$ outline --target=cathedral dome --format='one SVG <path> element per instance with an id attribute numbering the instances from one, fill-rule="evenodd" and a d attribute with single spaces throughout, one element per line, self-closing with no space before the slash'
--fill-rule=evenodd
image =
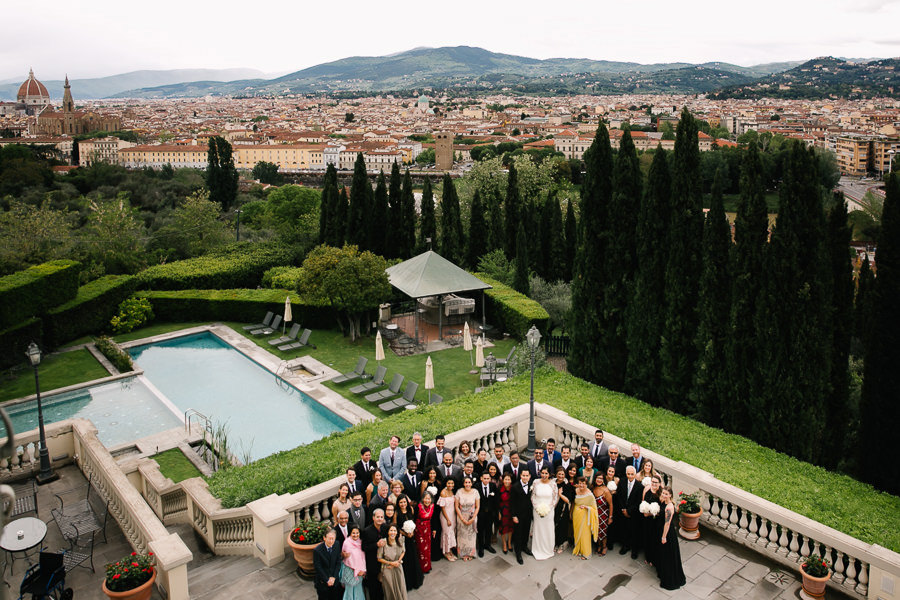
<path id="1" fill-rule="evenodd" d="M 28 79 L 20 86 L 17 95 L 17 102 L 28 104 L 49 104 L 50 98 L 48 91 L 44 85 L 34 77 L 33 70 L 30 70 Z"/>

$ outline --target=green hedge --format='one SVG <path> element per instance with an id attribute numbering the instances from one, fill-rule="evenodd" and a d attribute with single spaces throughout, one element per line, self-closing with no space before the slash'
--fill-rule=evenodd
<path id="1" fill-rule="evenodd" d="M 334 311 L 329 307 L 313 305 L 302 302 L 295 291 L 267 289 L 226 289 L 224 290 L 183 290 L 161 291 L 138 291 L 135 296 L 150 299 L 157 321 L 166 322 L 210 321 L 234 321 L 252 323 L 260 322 L 268 311 L 272 311 L 276 314 L 283 314 L 285 298 L 291 296 L 293 322 L 298 323 L 307 328 L 330 328 L 334 322 Z"/>
<path id="2" fill-rule="evenodd" d="M 111 318 L 116 314 L 118 305 L 132 294 L 137 284 L 136 278 L 129 275 L 107 275 L 80 287 L 74 299 L 48 311 L 44 318 L 44 342 L 50 349 L 81 336 L 107 330 Z"/>
<path id="3" fill-rule="evenodd" d="M 0 331 L 0 369 L 5 369 L 11 366 L 25 364 L 27 360 L 25 353 L 31 341 L 41 344 L 42 326 L 41 318 L 33 317 L 13 327 Z"/>
<path id="4" fill-rule="evenodd" d="M 39 316 L 48 309 L 55 307 L 68 301 L 76 296 L 79 284 L 80 263 L 69 260 L 58 260 L 41 264 L 0 278 L 0 329 L 11 327 L 31 317 Z"/>
<path id="5" fill-rule="evenodd" d="M 512 288 L 498 281 L 479 273 L 473 274 L 485 283 L 490 284 L 494 288 L 485 291 L 487 323 L 521 340 L 531 325 L 535 324 L 542 333 L 546 335 L 548 331 L 550 318 L 548 313 L 539 303 L 516 291 Z"/>
<path id="6" fill-rule="evenodd" d="M 270 269 L 263 274 L 261 286 L 266 288 L 285 289 L 295 290 L 299 288 L 299 282 L 303 271 L 302 267 L 277 266 Z"/>
<path id="7" fill-rule="evenodd" d="M 728 434 L 688 418 L 549 369 L 542 369 L 535 374 L 535 400 L 556 406 L 573 417 L 601 428 L 675 460 L 681 460 L 710 472 L 719 479 L 869 543 L 875 543 L 900 552 L 900 530 L 897 526 L 900 497 L 885 494 L 849 477 L 789 457 L 736 435 Z M 452 432 L 497 415 L 528 398 L 529 379 L 523 376 L 476 394 L 472 393 L 442 404 L 406 411 L 379 421 L 361 424 L 313 443 L 267 457 L 247 466 L 222 471 L 208 478 L 210 491 L 231 508 L 269 494 L 293 493 L 339 475 L 359 458 L 359 448 L 369 446 L 375 454 L 386 445 L 391 434 L 400 435 L 402 444 L 408 444 L 414 431 L 420 431 L 425 439 L 432 439 L 436 434 Z"/>
<path id="8" fill-rule="evenodd" d="M 242 244 L 233 245 L 222 251 L 203 256 L 151 267 L 138 274 L 139 289 L 166 290 L 252 288 L 260 285 L 263 272 L 274 266 L 291 264 L 296 257 L 296 251 L 289 247 L 278 245 L 250 246 Z"/>

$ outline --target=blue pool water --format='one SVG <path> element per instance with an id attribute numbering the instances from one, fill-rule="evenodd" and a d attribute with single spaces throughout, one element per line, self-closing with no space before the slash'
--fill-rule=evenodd
<path id="1" fill-rule="evenodd" d="M 133 377 L 61 394 L 41 396 L 45 424 L 76 417 L 81 417 L 91 420 L 98 429 L 98 439 L 108 447 L 131 441 L 158 432 L 182 426 L 184 422 L 174 412 L 165 406 L 139 378 Z M 10 417 L 15 432 L 23 432 L 38 428 L 36 400 L 5 407 Z"/>
<path id="2" fill-rule="evenodd" d="M 192 408 L 208 417 L 214 423 L 226 424 L 228 431 L 228 442 L 233 454 L 241 457 L 248 453 L 254 460 L 284 450 L 290 449 L 347 428 L 349 424 L 305 394 L 280 379 L 211 333 L 206 332 L 152 344 L 133 347 L 129 352 L 148 380 L 182 412 Z"/>

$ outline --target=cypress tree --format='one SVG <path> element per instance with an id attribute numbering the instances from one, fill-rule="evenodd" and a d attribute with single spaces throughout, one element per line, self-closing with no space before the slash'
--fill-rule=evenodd
<path id="1" fill-rule="evenodd" d="M 505 202 L 505 250 L 508 258 L 511 259 L 515 256 L 516 250 L 516 237 L 521 217 L 522 208 L 518 184 L 517 172 L 514 163 L 510 163 L 507 184 L 507 190 Z"/>
<path id="2" fill-rule="evenodd" d="M 333 221 L 334 225 L 333 241 L 335 247 L 341 247 L 347 242 L 346 233 L 346 225 L 349 213 L 349 201 L 347 187 L 342 185 L 339 194 Z"/>
<path id="3" fill-rule="evenodd" d="M 527 239 L 524 225 L 520 222 L 518 227 L 517 236 L 515 267 L 513 282 L 513 288 L 517 291 L 523 294 L 528 295 L 530 291 L 529 274 L 529 264 L 527 243 Z"/>
<path id="4" fill-rule="evenodd" d="M 391 233 L 392 238 L 396 240 L 397 233 L 400 229 L 401 225 L 402 201 L 402 179 L 400 169 L 398 163 L 394 162 L 392 166 L 389 182 L 389 215 L 388 228 Z M 399 257 L 399 248 L 395 241 L 386 248 L 388 258 L 395 258 Z"/>
<path id="5" fill-rule="evenodd" d="M 829 307 L 831 296 L 822 204 L 814 157 L 798 142 L 793 142 L 787 154 L 783 181 L 779 197 L 779 213 L 768 248 L 767 279 L 762 302 L 757 313 L 757 329 L 762 332 L 760 342 L 763 352 L 757 365 L 765 384 L 760 387 L 762 406 L 752 423 L 751 434 L 756 441 L 804 460 L 815 461 L 821 450 L 819 446 L 825 423 L 824 411 L 830 380 L 831 317 Z"/>
<path id="6" fill-rule="evenodd" d="M 850 382 L 849 359 L 852 324 L 854 284 L 849 251 L 851 232 L 847 222 L 847 206 L 842 193 L 835 193 L 835 202 L 828 216 L 827 227 L 827 241 L 830 264 L 832 293 L 831 306 L 831 365 L 830 392 L 826 399 L 825 414 L 825 432 L 850 431 L 850 409 L 849 396 Z M 845 455 L 846 436 L 833 436 L 822 447 L 821 464 L 834 469 Z"/>
<path id="7" fill-rule="evenodd" d="M 424 183 L 420 211 L 420 220 L 418 248 L 417 253 L 422 253 L 436 246 L 437 242 L 435 210 L 434 200 L 430 178 L 426 177 Z M 431 242 L 426 241 L 430 238 Z"/>
<path id="8" fill-rule="evenodd" d="M 864 356 L 864 349 L 868 343 L 868 333 L 871 327 L 871 320 L 872 296 L 871 292 L 874 288 L 875 277 L 871 269 L 868 254 L 866 254 L 859 269 L 854 307 L 853 327 L 856 340 L 856 346 L 860 347 L 858 356 Z"/>
<path id="9" fill-rule="evenodd" d="M 505 233 L 504 229 L 505 225 L 501 200 L 497 192 L 492 188 L 485 188 L 490 191 L 482 196 L 482 201 L 486 209 L 488 226 L 487 235 L 487 252 L 499 249 L 505 250 Z"/>
<path id="10" fill-rule="evenodd" d="M 693 371 L 697 356 L 695 338 L 698 324 L 697 307 L 698 284 L 703 222 L 701 198 L 698 184 L 700 180 L 699 166 L 698 125 L 691 113 L 684 108 L 678 123 L 673 157 L 671 215 L 668 237 L 668 253 L 665 283 L 665 322 L 661 345 L 662 392 L 664 407 L 681 412 L 685 406 L 692 384 Z"/>
<path id="11" fill-rule="evenodd" d="M 237 196 L 239 176 L 234 164 L 231 144 L 221 136 L 214 136 L 209 140 L 208 153 L 208 165 L 206 171 L 206 182 L 210 192 L 210 200 L 219 203 L 224 211 L 229 211 L 235 201 Z"/>
<path id="12" fill-rule="evenodd" d="M 387 222 L 389 216 L 388 197 L 386 180 L 382 169 L 379 173 L 374 194 L 374 199 L 369 230 L 369 249 L 374 253 L 378 255 L 384 256 L 389 245 L 395 242 L 395 238 L 390 230 L 382 225 Z"/>
<path id="13" fill-rule="evenodd" d="M 403 177 L 401 195 L 401 204 L 400 227 L 396 232 L 400 246 L 399 257 L 405 259 L 409 258 L 413 255 L 413 251 L 415 246 L 415 231 L 416 217 L 414 196 L 410 174 L 407 168 Z"/>
<path id="14" fill-rule="evenodd" d="M 531 259 L 531 267 L 535 273 L 545 280 L 549 280 L 550 271 L 551 234 L 552 208 L 552 204 L 555 200 L 554 194 L 549 193 L 539 211 L 539 219 L 538 234 L 536 240 L 538 247 L 537 255 Z"/>
<path id="15" fill-rule="evenodd" d="M 766 258 L 769 222 L 762 181 L 762 165 L 756 142 L 752 141 L 744 154 L 740 178 L 740 195 L 735 222 L 734 243 L 731 252 L 732 286 L 729 324 L 730 334 L 726 348 L 730 394 L 722 406 L 722 421 L 726 430 L 743 435 L 749 435 L 752 419 L 761 411 L 760 396 L 761 382 L 758 371 L 759 354 L 762 342 L 756 328 L 756 316 L 766 275 Z"/>
<path id="16" fill-rule="evenodd" d="M 893 494 L 900 494 L 900 452 L 893 440 L 900 417 L 900 404 L 897 400 L 897 391 L 900 387 L 900 307 L 897 301 L 900 296 L 900 173 L 892 173 L 887 178 L 881 230 L 878 237 L 877 274 L 871 294 L 871 310 L 872 326 L 867 336 L 863 385 L 860 403 L 860 452 L 858 464 L 863 478 L 879 488 Z M 874 453 L 872 443 L 879 445 Z"/>
<path id="17" fill-rule="evenodd" d="M 656 149 L 648 176 L 648 182 L 641 201 L 635 235 L 637 242 L 635 279 L 631 302 L 628 307 L 628 327 L 627 334 L 628 356 L 626 372 L 625 389 L 628 393 L 653 404 L 660 404 L 660 359 L 659 348 L 664 322 L 665 267 L 667 260 L 667 232 L 669 220 L 671 183 L 667 154 L 660 146 Z"/>
<path id="18" fill-rule="evenodd" d="M 320 218 L 319 241 L 321 243 L 339 247 L 342 246 L 343 239 L 338 243 L 334 243 L 336 227 L 335 224 L 335 213 L 339 200 L 339 196 L 336 170 L 333 164 L 329 164 L 326 170 L 323 185 L 320 207 Z"/>
<path id="19" fill-rule="evenodd" d="M 574 203 L 570 200 L 567 204 L 564 228 L 565 233 L 564 252 L 564 260 L 563 279 L 566 281 L 572 281 L 577 244 L 577 223 L 574 211 Z"/>
<path id="20" fill-rule="evenodd" d="M 695 368 L 694 385 L 691 394 L 690 412 L 710 425 L 719 426 L 721 422 L 721 403 L 728 401 L 730 388 L 727 376 L 726 348 L 729 334 L 731 280 L 729 266 L 730 248 L 732 244 L 730 224 L 725 214 L 722 193 L 724 181 L 722 167 L 716 171 L 712 188 L 711 208 L 706 216 L 703 233 L 702 269 L 699 286 L 699 326 L 696 339 L 697 352 L 699 357 Z"/>
<path id="21" fill-rule="evenodd" d="M 565 267 L 566 263 L 565 250 L 565 241 L 561 207 L 558 199 L 555 195 L 548 199 L 549 203 L 550 220 L 549 237 L 550 244 L 548 255 L 546 262 L 547 273 L 544 278 L 549 281 L 557 281 L 565 278 Z"/>
<path id="22" fill-rule="evenodd" d="M 371 225 L 372 203 L 372 189 L 368 179 L 363 153 L 359 152 L 356 159 L 351 185 L 349 205 L 346 224 L 346 239 L 349 244 L 357 245 L 361 251 L 368 250 L 369 235 L 368 230 Z"/>
<path id="23" fill-rule="evenodd" d="M 578 241 L 573 272 L 572 291 L 572 317 L 571 348 L 568 363 L 569 370 L 577 376 L 593 382 L 599 382 L 601 375 L 598 362 L 601 327 L 601 308 L 603 289 L 604 240 L 598 233 L 603 231 L 609 202 L 612 194 L 612 154 L 609 137 L 605 124 L 600 122 L 594 140 L 585 154 L 586 172 L 581 192 L 580 218 L 578 226 Z"/>
<path id="24" fill-rule="evenodd" d="M 470 268 L 476 268 L 480 257 L 484 255 L 487 251 L 486 236 L 485 237 L 486 223 L 483 204 L 478 190 L 476 189 L 473 196 L 470 214 L 468 243 L 467 250 L 467 266 Z"/>
<path id="25" fill-rule="evenodd" d="M 443 188 L 441 202 L 442 209 L 441 230 L 441 255 L 448 260 L 458 265 L 462 263 L 464 248 L 462 227 L 459 202 L 454 183 L 449 174 L 444 174 L 443 179 Z"/>

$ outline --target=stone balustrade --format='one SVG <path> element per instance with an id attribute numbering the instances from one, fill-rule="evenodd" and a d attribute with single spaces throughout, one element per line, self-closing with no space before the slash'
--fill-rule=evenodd
<path id="1" fill-rule="evenodd" d="M 252 516 L 248 506 L 230 509 L 223 509 L 219 500 L 210 494 L 206 482 L 198 477 L 185 480 L 179 484 L 185 493 L 185 514 L 194 530 L 202 536 L 207 545 L 215 554 L 228 555 L 254 555 L 253 548 L 254 536 Z"/>
<path id="2" fill-rule="evenodd" d="M 13 456 L 8 459 L 4 457 L 0 462 L 0 482 L 8 481 L 28 477 L 35 471 L 39 469 L 39 429 L 15 434 Z M 45 425 L 45 434 L 49 456 L 54 467 L 72 463 L 74 452 L 72 426 L 69 420 Z M 4 436 L 1 440 L 4 444 L 6 440 Z"/>
<path id="3" fill-rule="evenodd" d="M 147 458 L 143 458 L 138 461 L 137 469 L 140 481 L 139 490 L 158 518 L 166 525 L 188 522 L 187 500 L 185 493 L 181 486 L 176 484 L 162 474 L 156 461 Z"/>

